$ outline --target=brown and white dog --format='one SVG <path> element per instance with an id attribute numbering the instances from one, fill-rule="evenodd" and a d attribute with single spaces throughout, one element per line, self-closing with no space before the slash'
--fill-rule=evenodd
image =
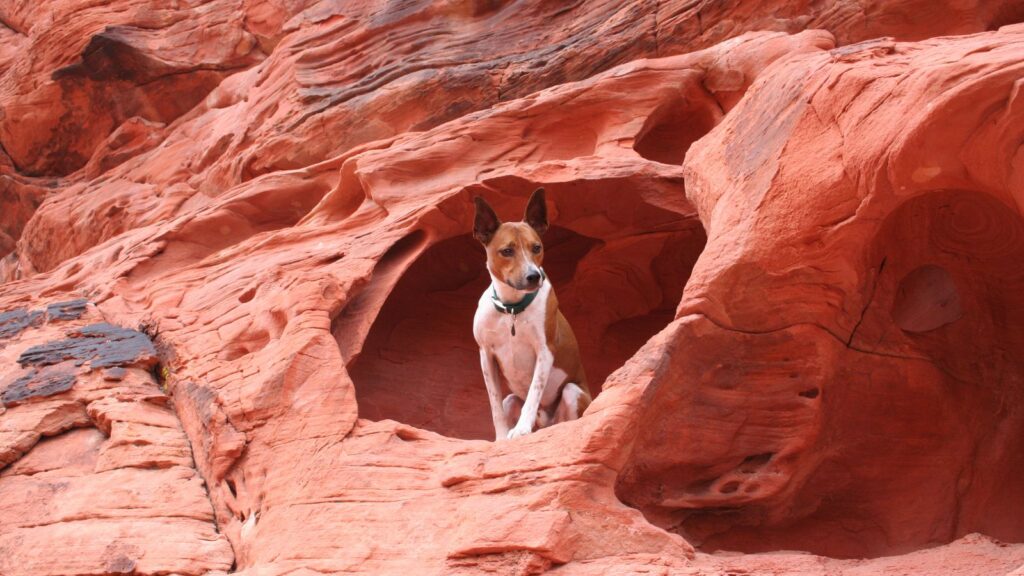
<path id="1" fill-rule="evenodd" d="M 591 401 L 575 335 L 558 307 L 557 298 L 541 267 L 544 253 L 541 237 L 548 227 L 544 189 L 535 190 L 529 201 L 523 222 L 501 223 L 492 208 L 480 197 L 475 198 L 476 209 L 474 235 L 486 248 L 487 266 L 492 282 L 480 298 L 474 319 L 473 332 L 480 349 L 480 359 L 497 440 L 522 436 L 553 423 L 577 419 Z M 502 381 L 512 393 L 502 400 Z"/>

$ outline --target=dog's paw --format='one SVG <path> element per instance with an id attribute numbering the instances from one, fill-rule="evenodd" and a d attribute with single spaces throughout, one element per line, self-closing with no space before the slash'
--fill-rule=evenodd
<path id="1" fill-rule="evenodd" d="M 531 433 L 531 428 L 517 425 L 508 432 L 507 437 L 509 439 L 514 439 Z"/>

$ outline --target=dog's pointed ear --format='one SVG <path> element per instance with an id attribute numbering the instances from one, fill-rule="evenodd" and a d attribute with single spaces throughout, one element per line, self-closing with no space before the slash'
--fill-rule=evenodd
<path id="1" fill-rule="evenodd" d="M 486 246 L 494 235 L 501 223 L 496 214 L 489 204 L 481 196 L 475 196 L 474 201 L 476 210 L 473 233 L 474 237 Z"/>
<path id="2" fill-rule="evenodd" d="M 529 201 L 525 212 L 524 221 L 530 225 L 538 234 L 543 235 L 548 228 L 548 223 L 545 192 L 544 188 L 539 188 L 533 192 Z"/>

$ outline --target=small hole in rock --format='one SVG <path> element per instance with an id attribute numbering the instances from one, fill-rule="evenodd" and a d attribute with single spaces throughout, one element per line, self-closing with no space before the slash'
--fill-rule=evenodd
<path id="1" fill-rule="evenodd" d="M 337 253 L 326 256 L 319 260 L 319 265 L 325 265 L 334 263 L 339 261 L 346 256 L 346 252 L 337 252 Z"/>
<path id="2" fill-rule="evenodd" d="M 256 292 L 256 288 L 250 288 L 241 294 L 238 299 L 240 303 L 244 303 L 248 302 L 252 300 Z"/>
<path id="3" fill-rule="evenodd" d="M 421 436 L 413 429 L 408 428 L 404 427 L 400 427 L 395 430 L 395 436 L 401 440 L 406 442 L 415 441 L 421 439 Z"/>
<path id="4" fill-rule="evenodd" d="M 737 491 L 740 485 L 739 481 L 734 480 L 726 483 L 719 488 L 719 492 L 725 494 L 729 494 L 733 493 Z"/>
<path id="5" fill-rule="evenodd" d="M 752 455 L 745 458 L 739 467 L 739 471 L 747 474 L 751 474 L 757 471 L 771 460 L 774 455 L 772 452 L 758 454 Z"/>
<path id="6" fill-rule="evenodd" d="M 819 388 L 812 388 L 799 392 L 799 396 L 811 399 L 817 398 L 819 395 Z"/>
<path id="7" fill-rule="evenodd" d="M 720 116 L 717 106 L 708 98 L 695 102 L 689 99 L 674 100 L 661 106 L 650 115 L 635 140 L 634 150 L 646 159 L 665 164 L 681 165 L 691 144 L 706 134 L 718 123 Z"/>

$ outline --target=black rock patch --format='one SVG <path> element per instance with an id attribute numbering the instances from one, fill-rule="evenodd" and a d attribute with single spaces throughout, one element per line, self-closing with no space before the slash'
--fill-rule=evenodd
<path id="1" fill-rule="evenodd" d="M 140 364 L 146 366 L 151 365 L 157 361 L 156 351 L 150 339 L 144 333 L 106 323 L 97 323 L 69 332 L 70 338 L 31 347 L 23 352 L 18 359 L 20 366 L 44 366 L 57 364 L 66 361 L 73 361 L 77 367 L 89 362 L 92 369 Z"/>
<path id="2" fill-rule="evenodd" d="M 85 313 L 88 302 L 85 298 L 50 304 L 46 308 L 47 317 L 51 320 L 72 320 L 80 318 Z"/>
<path id="3" fill-rule="evenodd" d="M 27 328 L 42 324 L 44 317 L 44 311 L 31 311 L 24 308 L 20 308 L 0 313 L 0 340 L 16 337 Z M 52 320 L 72 320 L 80 318 L 85 312 L 89 301 L 85 299 L 76 299 L 68 301 L 49 304 L 45 311 L 45 318 Z"/>
<path id="4" fill-rule="evenodd" d="M 32 372 L 16 380 L 0 395 L 0 399 L 4 406 L 12 406 L 31 398 L 49 396 L 71 390 L 76 380 L 75 375 L 71 373 L 62 371 L 58 372 L 41 372 L 34 370 Z"/>
<path id="5" fill-rule="evenodd" d="M 7 339 L 15 337 L 28 327 L 40 324 L 42 319 L 42 312 L 36 311 L 29 311 L 23 308 L 0 313 L 0 339 Z"/>

